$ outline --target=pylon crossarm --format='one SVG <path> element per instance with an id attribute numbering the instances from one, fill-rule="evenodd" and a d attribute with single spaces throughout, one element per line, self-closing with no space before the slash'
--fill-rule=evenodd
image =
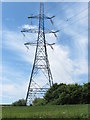
<path id="1" fill-rule="evenodd" d="M 52 24 L 54 24 L 53 20 L 52 20 L 55 16 L 50 17 L 46 16 L 44 17 L 47 19 L 49 19 Z"/>
<path id="2" fill-rule="evenodd" d="M 55 43 L 50 43 L 52 44 L 46 43 L 47 45 L 51 47 L 51 49 L 55 49 L 53 47 L 54 44 L 55 46 Z"/>
<path id="3" fill-rule="evenodd" d="M 36 46 L 37 44 L 38 43 L 28 42 L 23 44 L 26 45 L 24 46 L 29 45 Z"/>
<path id="4" fill-rule="evenodd" d="M 55 45 L 55 43 L 45 43 L 48 45 Z"/>
<path id="5" fill-rule="evenodd" d="M 26 42 L 28 43 L 24 43 L 24 45 L 37 45 L 37 43 L 31 42 Z M 46 45 L 55 45 L 55 43 L 46 43 Z"/>
<path id="6" fill-rule="evenodd" d="M 46 16 L 44 16 L 44 18 L 49 19 L 51 19 L 55 17 L 55 16 L 50 17 Z"/>
<path id="7" fill-rule="evenodd" d="M 47 29 L 49 30 L 45 30 L 45 32 L 46 34 L 51 33 L 58 33 L 59 31 L 60 30 L 55 31 L 51 30 Z"/>
<path id="8" fill-rule="evenodd" d="M 34 16 L 32 15 L 33 16 L 28 16 L 29 20 L 31 18 L 37 18 L 35 19 L 39 18 L 39 15 Z"/>
<path id="9" fill-rule="evenodd" d="M 55 33 L 57 33 L 61 30 L 56 30 L 58 31 L 50 31 L 46 32 L 46 34 L 51 33 L 53 33 L 56 38 L 57 38 L 57 34 Z"/>
<path id="10" fill-rule="evenodd" d="M 38 19 L 40 15 L 34 15 L 36 16 L 30 15 L 32 16 L 28 16 L 28 19 L 32 18 L 31 19 L 33 18 Z M 54 18 L 56 16 L 53 16 L 49 17 L 44 15 L 44 16 L 45 19 L 49 19 L 50 20 Z"/>
<path id="11" fill-rule="evenodd" d="M 38 29 L 24 29 L 20 31 L 23 33 L 24 32 L 34 33 L 38 33 Z"/>
<path id="12" fill-rule="evenodd" d="M 28 45 L 35 46 L 38 44 L 36 43 L 32 42 L 28 42 L 23 44 L 29 49 L 28 46 Z M 55 45 L 55 43 L 47 43 L 45 44 L 51 47 L 51 49 L 53 49 L 53 45 Z"/>
<path id="13" fill-rule="evenodd" d="M 34 33 L 38 33 L 39 32 L 38 29 L 24 29 L 20 32 L 25 33 L 23 32 Z M 55 36 L 56 37 L 58 36 L 55 34 L 59 32 L 59 30 L 55 31 L 48 30 L 44 30 L 45 34 L 53 33 Z M 42 32 L 42 30 L 39 31 Z"/>

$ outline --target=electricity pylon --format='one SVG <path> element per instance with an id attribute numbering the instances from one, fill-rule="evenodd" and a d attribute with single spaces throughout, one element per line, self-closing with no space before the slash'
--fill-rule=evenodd
<path id="1" fill-rule="evenodd" d="M 30 19 L 39 19 L 39 28 L 37 29 L 25 29 L 25 28 L 21 31 L 24 35 L 26 33 L 24 32 L 33 33 L 38 33 L 38 37 L 36 42 L 28 42 L 23 44 L 28 48 L 28 45 L 36 45 L 36 49 L 34 62 L 30 78 L 30 80 L 27 93 L 26 98 L 26 105 L 28 105 L 32 104 L 33 100 L 37 97 L 43 97 L 43 96 L 48 89 L 53 85 L 53 79 L 52 74 L 50 68 L 50 66 L 48 58 L 47 50 L 46 46 L 48 45 L 52 48 L 53 48 L 52 45 L 56 44 L 54 43 L 51 44 L 46 42 L 45 35 L 47 33 L 52 33 L 56 36 L 57 31 L 53 32 L 55 31 L 46 30 L 44 26 L 44 21 L 45 19 L 49 19 L 53 25 L 53 23 L 52 19 L 56 16 L 49 17 L 45 16 L 44 13 L 44 3 L 40 3 L 40 11 L 39 15 L 35 16 L 32 16 L 34 15 L 27 17 Z M 42 73 L 45 76 L 43 77 L 42 78 Z"/>

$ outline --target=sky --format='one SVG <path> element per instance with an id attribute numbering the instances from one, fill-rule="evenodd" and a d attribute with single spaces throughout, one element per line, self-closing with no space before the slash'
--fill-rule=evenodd
<path id="1" fill-rule="evenodd" d="M 58 35 L 57 39 L 53 34 L 47 35 L 46 34 L 46 39 L 48 43 L 53 43 L 53 42 L 57 43 L 54 46 L 54 50 L 52 50 L 48 45 L 47 48 L 49 59 L 50 67 L 53 75 L 54 83 L 64 83 L 69 84 L 76 83 L 80 84 L 87 83 L 88 81 L 88 27 L 88 4 L 86 1 L 85 3 L 81 2 L 80 3 L 76 2 L 61 2 L 63 3 L 57 2 L 49 2 L 44 4 L 45 11 L 45 15 L 50 16 L 56 15 L 54 19 L 53 17 L 54 25 L 51 24 L 49 20 L 45 20 L 45 28 L 47 29 L 56 30 L 60 30 L 60 32 L 56 34 Z M 2 70 L 2 73 L 2 85 L 3 85 L 2 90 L 2 103 L 5 104 L 5 103 L 9 104 L 19 99 L 24 98 L 26 97 L 27 89 L 29 83 L 29 79 L 32 68 L 34 57 L 35 51 L 35 47 L 30 46 L 29 51 L 24 45 L 24 43 L 29 41 L 33 41 L 37 40 L 37 34 L 27 34 L 27 37 L 24 37 L 21 33 L 22 28 L 34 27 L 38 27 L 38 20 L 33 20 L 31 26 L 31 22 L 28 18 L 29 15 L 38 15 L 39 13 L 39 9 L 40 3 L 38 2 L 26 2 L 28 3 L 22 2 L 3 2 L 2 5 L 2 46 L 0 45 L 2 49 L 2 69 L 0 68 L 0 74 Z"/>

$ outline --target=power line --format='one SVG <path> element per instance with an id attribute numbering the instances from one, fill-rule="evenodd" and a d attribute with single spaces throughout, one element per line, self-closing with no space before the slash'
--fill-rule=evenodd
<path id="1" fill-rule="evenodd" d="M 80 20 L 86 18 L 86 16 L 83 17 L 79 19 L 78 19 L 70 24 L 69 25 L 69 26 L 65 25 L 67 26 L 62 26 L 60 30 L 58 31 L 61 31 L 68 27 L 73 24 L 78 22 Z M 48 30 L 49 30 L 49 29 L 48 28 Z"/>
<path id="2" fill-rule="evenodd" d="M 70 21 L 75 17 L 86 11 L 88 8 L 90 8 L 90 6 L 87 8 L 86 8 L 80 11 L 79 13 L 72 16 L 63 21 L 63 22 L 59 24 L 57 25 L 61 25 L 62 23 L 66 24 L 64 22 L 69 22 Z M 75 23 L 75 22 L 74 21 L 74 23 Z M 67 27 L 68 27 L 68 26 L 67 25 Z M 65 28 L 65 27 L 64 26 L 64 28 Z"/>
<path id="3" fill-rule="evenodd" d="M 69 21 L 73 18 L 77 16 L 85 11 L 89 8 L 90 8 L 90 5 L 89 7 L 84 9 L 80 12 L 79 13 L 72 16 L 63 21 L 62 23 L 58 24 L 59 25 L 60 25 L 64 22 L 68 22 Z"/>
<path id="4" fill-rule="evenodd" d="M 86 18 L 86 16 L 83 17 L 79 19 L 74 22 L 73 22 L 70 24 L 68 25 L 71 25 L 78 22 L 78 20 L 80 20 Z M 61 28 L 60 31 L 61 31 L 68 27 L 69 26 L 65 26 Z"/>

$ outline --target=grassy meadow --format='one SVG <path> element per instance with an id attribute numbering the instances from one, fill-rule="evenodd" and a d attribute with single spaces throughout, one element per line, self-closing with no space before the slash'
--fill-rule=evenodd
<path id="1" fill-rule="evenodd" d="M 2 107 L 2 118 L 80 118 L 78 119 L 84 118 L 88 118 L 88 105 L 86 104 L 87 105 L 83 104 L 85 105 L 55 105 L 39 106 L 30 106 L 26 107 L 20 106 L 22 107 L 17 106 L 19 107 L 15 106 L 17 107 L 13 106 L 10 106 Z"/>

